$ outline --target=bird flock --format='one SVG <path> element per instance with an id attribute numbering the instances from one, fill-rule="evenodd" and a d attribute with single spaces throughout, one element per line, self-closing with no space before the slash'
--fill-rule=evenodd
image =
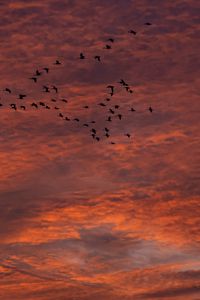
<path id="1" fill-rule="evenodd" d="M 27 111 L 28 107 L 29 107 L 35 110 L 42 109 L 59 111 L 58 112 L 57 116 L 65 121 L 73 123 L 74 122 L 79 123 L 81 127 L 88 128 L 89 134 L 93 140 L 98 142 L 104 138 L 108 139 L 109 143 L 113 145 L 117 143 L 112 140 L 111 129 L 111 123 L 116 119 L 120 121 L 124 118 L 124 114 L 121 111 L 121 105 L 114 103 L 113 99 L 115 95 L 116 85 L 112 84 L 106 85 L 107 93 L 105 100 L 96 104 L 98 107 L 102 107 L 104 110 L 103 116 L 105 123 L 100 134 L 100 130 L 96 128 L 97 122 L 96 120 L 92 120 L 85 122 L 79 117 L 72 117 L 63 112 L 60 106 L 61 102 L 66 105 L 68 104 L 70 100 L 63 98 L 59 98 L 59 90 L 58 86 L 54 85 L 48 85 L 44 84 L 46 85 L 42 85 L 42 92 L 51 96 L 50 103 L 45 101 L 38 100 L 33 101 L 30 105 L 26 100 L 28 99 L 29 95 L 25 92 L 15 95 L 19 101 L 8 104 L 9 108 L 15 111 L 19 110 L 23 111 Z M 50 66 L 44 66 L 46 67 L 36 69 L 36 70 L 32 76 L 27 79 L 31 80 L 35 84 L 37 84 L 39 80 L 44 74 L 48 75 L 52 71 Z M 133 93 L 133 89 L 124 79 L 120 79 L 117 83 L 123 89 L 128 93 L 131 94 Z M 109 38 L 106 42 L 102 49 L 108 50 L 112 49 L 112 48 L 115 43 L 115 38 Z M 14 94 L 11 87 L 5 87 L 2 91 L 4 94 L 9 96 Z M 51 64 L 57 67 L 62 66 L 63 62 L 59 59 L 57 59 Z M 100 63 L 102 62 L 101 55 L 94 55 L 93 58 Z M 79 59 L 82 60 L 86 59 L 86 55 L 82 51 L 79 56 Z M 128 33 L 135 36 L 137 33 L 136 31 L 131 29 Z M 92 105 L 84 105 L 82 108 L 86 110 L 90 109 Z M 131 140 L 132 135 L 126 132 L 124 136 Z M 0 108 L 7 106 L 0 99 Z M 136 111 L 132 106 L 129 110 L 132 114 Z M 148 109 L 150 113 L 154 112 L 151 106 Z M 153 24 L 147 22 L 143 25 L 150 26 Z M 52 98 L 52 92 L 54 96 Z M 102 127 L 102 121 L 101 124 Z"/>

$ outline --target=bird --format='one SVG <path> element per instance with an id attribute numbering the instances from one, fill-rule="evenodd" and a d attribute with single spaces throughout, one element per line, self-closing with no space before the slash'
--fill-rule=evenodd
<path id="1" fill-rule="evenodd" d="M 65 120 L 69 121 L 71 120 L 67 117 L 65 117 Z"/>
<path id="2" fill-rule="evenodd" d="M 109 116 L 107 120 L 105 120 L 111 122 L 112 120 L 113 119 Z"/>
<path id="3" fill-rule="evenodd" d="M 47 104 L 45 107 L 46 109 L 50 109 L 50 108 Z"/>
<path id="4" fill-rule="evenodd" d="M 111 89 L 111 91 L 110 95 L 112 96 L 114 93 L 114 86 L 113 85 L 109 85 L 106 87 Z"/>
<path id="5" fill-rule="evenodd" d="M 90 135 L 94 138 L 93 139 L 95 138 L 95 134 L 94 133 Z"/>
<path id="6" fill-rule="evenodd" d="M 17 99 L 22 99 L 26 97 L 26 95 L 24 94 L 19 94 L 19 98 Z"/>
<path id="7" fill-rule="evenodd" d="M 54 107 L 55 110 L 59 110 L 61 108 L 57 107 Z"/>
<path id="8" fill-rule="evenodd" d="M 111 142 L 111 144 L 117 144 L 115 142 Z"/>
<path id="9" fill-rule="evenodd" d="M 120 121 L 122 119 L 122 115 L 120 114 L 117 115 L 119 119 Z"/>
<path id="10" fill-rule="evenodd" d="M 39 105 L 44 106 L 45 106 L 45 103 L 43 102 L 39 102 Z"/>
<path id="11" fill-rule="evenodd" d="M 121 84 L 125 86 L 128 85 L 122 78 L 119 82 Z"/>
<path id="12" fill-rule="evenodd" d="M 130 111 L 133 112 L 136 110 L 133 108 L 131 108 Z"/>
<path id="13" fill-rule="evenodd" d="M 11 90 L 9 88 L 5 88 L 4 91 L 10 93 L 11 93 Z"/>
<path id="14" fill-rule="evenodd" d="M 42 69 L 45 70 L 46 73 L 49 73 L 49 68 L 46 67 Z"/>
<path id="15" fill-rule="evenodd" d="M 137 33 L 137 32 L 133 30 L 129 30 L 128 32 L 134 35 L 138 34 Z"/>
<path id="16" fill-rule="evenodd" d="M 117 109 L 119 108 L 119 105 L 115 105 L 114 108 Z"/>
<path id="17" fill-rule="evenodd" d="M 54 89 L 57 94 L 58 92 L 58 88 L 57 87 L 53 85 L 52 87 L 53 91 Z"/>
<path id="18" fill-rule="evenodd" d="M 90 107 L 86 105 L 87 106 L 85 106 L 82 108 L 88 109 Z"/>
<path id="19" fill-rule="evenodd" d="M 4 104 L 0 103 L 0 107 L 4 106 L 2 105 Z"/>
<path id="20" fill-rule="evenodd" d="M 37 104 L 33 102 L 31 105 L 33 107 L 38 108 L 38 105 Z"/>
<path id="21" fill-rule="evenodd" d="M 34 81 L 36 84 L 37 80 L 37 77 L 30 77 L 32 78 L 28 78 Z"/>
<path id="22" fill-rule="evenodd" d="M 152 114 L 153 110 L 151 106 L 150 105 L 149 110 Z"/>
<path id="23" fill-rule="evenodd" d="M 110 98 L 106 98 L 106 101 L 110 101 L 111 99 Z"/>
<path id="24" fill-rule="evenodd" d="M 112 38 L 110 38 L 107 40 L 113 43 L 114 41 L 114 39 Z"/>
<path id="25" fill-rule="evenodd" d="M 95 55 L 97 56 L 94 56 L 94 59 L 98 60 L 100 63 L 101 59 L 99 55 Z"/>
<path id="26" fill-rule="evenodd" d="M 105 128 L 105 131 L 108 132 L 109 132 L 109 130 L 106 126 Z"/>
<path id="27" fill-rule="evenodd" d="M 59 113 L 59 117 L 63 118 L 64 117 L 62 113 Z"/>
<path id="28" fill-rule="evenodd" d="M 67 103 L 69 102 L 65 99 L 61 99 L 62 102 Z"/>
<path id="29" fill-rule="evenodd" d="M 45 92 L 49 93 L 50 91 L 49 92 L 49 87 L 45 86 L 43 86 L 44 92 Z"/>
<path id="30" fill-rule="evenodd" d="M 10 104 L 11 108 L 15 110 L 17 110 L 16 104 Z"/>
<path id="31" fill-rule="evenodd" d="M 111 49 L 111 46 L 107 44 L 106 44 L 104 48 L 105 49 Z"/>
<path id="32" fill-rule="evenodd" d="M 76 118 L 73 120 L 78 122 L 81 121 L 77 118 Z"/>
<path id="33" fill-rule="evenodd" d="M 148 26 L 153 24 L 149 23 L 151 22 L 148 22 L 144 23 L 144 25 L 148 25 Z"/>
<path id="34" fill-rule="evenodd" d="M 36 70 L 35 76 L 39 76 L 43 73 L 38 70 Z"/>
<path id="35" fill-rule="evenodd" d="M 128 133 L 124 135 L 127 136 L 129 138 L 132 136 Z"/>
<path id="36" fill-rule="evenodd" d="M 97 139 L 95 140 L 100 141 L 100 138 L 98 137 L 95 138 Z"/>
<path id="37" fill-rule="evenodd" d="M 58 100 L 54 99 L 51 99 L 52 102 L 56 102 Z"/>
<path id="38" fill-rule="evenodd" d="M 95 121 L 91 121 L 92 124 L 93 122 L 93 124 L 97 122 Z"/>
<path id="39" fill-rule="evenodd" d="M 110 135 L 107 133 L 104 135 L 108 138 Z"/>
<path id="40" fill-rule="evenodd" d="M 101 102 L 102 103 L 97 104 L 100 106 L 106 107 L 105 106 L 107 105 L 105 104 Z"/>
<path id="41" fill-rule="evenodd" d="M 26 110 L 26 107 L 22 105 L 23 106 L 20 106 L 21 109 Z"/>
<path id="42" fill-rule="evenodd" d="M 83 53 L 80 53 L 80 59 L 85 59 L 85 57 Z"/>
<path id="43" fill-rule="evenodd" d="M 114 114 L 116 112 L 110 108 L 109 111 L 110 113 Z"/>
<path id="44" fill-rule="evenodd" d="M 56 60 L 54 64 L 56 65 L 60 65 L 62 63 L 58 60 Z"/>
<path id="45" fill-rule="evenodd" d="M 82 125 L 85 127 L 89 127 L 89 125 L 85 123 L 85 124 Z"/>
<path id="46" fill-rule="evenodd" d="M 96 129 L 92 128 L 91 131 L 92 132 L 95 134 L 96 134 Z"/>

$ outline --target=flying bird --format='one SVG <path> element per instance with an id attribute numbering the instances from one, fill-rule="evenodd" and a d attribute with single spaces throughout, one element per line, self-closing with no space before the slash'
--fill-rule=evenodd
<path id="1" fill-rule="evenodd" d="M 117 115 L 119 119 L 120 121 L 122 119 L 122 115 L 120 114 Z"/>
<path id="2" fill-rule="evenodd" d="M 99 55 L 95 55 L 97 56 L 94 56 L 94 59 L 98 60 L 100 63 L 101 59 Z"/>
<path id="3" fill-rule="evenodd" d="M 43 73 L 38 70 L 36 70 L 35 76 L 39 76 Z"/>
<path id="4" fill-rule="evenodd" d="M 80 53 L 80 59 L 85 59 L 85 57 L 83 53 Z"/>
<path id="5" fill-rule="evenodd" d="M 46 73 L 49 73 L 49 68 L 46 67 L 42 69 L 45 70 Z"/>
<path id="6" fill-rule="evenodd" d="M 124 135 L 127 136 L 129 138 L 132 136 L 128 133 Z"/>
<path id="7" fill-rule="evenodd" d="M 26 110 L 26 107 L 22 105 L 23 106 L 20 106 L 21 109 Z"/>
<path id="8" fill-rule="evenodd" d="M 145 25 L 152 25 L 152 23 L 147 22 L 145 23 L 143 24 Z"/>
<path id="9" fill-rule="evenodd" d="M 56 60 L 54 64 L 56 65 L 60 65 L 62 63 L 58 60 Z"/>
<path id="10" fill-rule="evenodd" d="M 114 41 L 114 39 L 112 38 L 110 38 L 107 40 L 113 43 Z"/>
<path id="11" fill-rule="evenodd" d="M 152 114 L 153 110 L 151 106 L 150 105 L 149 110 Z"/>
<path id="12" fill-rule="evenodd" d="M 107 44 L 106 44 L 104 48 L 102 49 L 111 49 L 111 46 Z"/>
<path id="13" fill-rule="evenodd" d="M 62 113 L 59 113 L 59 117 L 63 118 L 64 117 Z"/>
<path id="14" fill-rule="evenodd" d="M 57 87 L 53 85 L 52 87 L 53 91 L 54 89 L 57 94 L 58 92 L 58 88 Z"/>
<path id="15" fill-rule="evenodd" d="M 33 102 L 31 105 L 33 107 L 34 107 L 38 109 L 38 105 L 37 104 Z"/>
<path id="16" fill-rule="evenodd" d="M 17 110 L 16 104 L 10 104 L 11 108 L 15 110 Z"/>
<path id="17" fill-rule="evenodd" d="M 19 98 L 17 99 L 23 99 L 27 96 L 24 94 L 19 94 Z"/>
<path id="18" fill-rule="evenodd" d="M 50 91 L 49 92 L 49 87 L 45 86 L 43 86 L 44 92 L 45 92 L 49 93 Z"/>
<path id="19" fill-rule="evenodd" d="M 128 32 L 134 35 L 138 34 L 137 33 L 137 32 L 133 30 L 129 30 Z"/>
<path id="20" fill-rule="evenodd" d="M 63 103 L 67 103 L 69 102 L 65 99 L 61 99 L 61 101 L 65 102 Z"/>
<path id="21" fill-rule="evenodd" d="M 9 88 L 5 88 L 4 91 L 10 93 L 11 93 L 11 90 Z"/>
<path id="22" fill-rule="evenodd" d="M 65 117 L 65 120 L 69 121 L 71 120 L 67 117 Z"/>
<path id="23" fill-rule="evenodd" d="M 73 120 L 78 122 L 81 121 L 77 118 L 76 118 Z"/>
<path id="24" fill-rule="evenodd" d="M 107 105 L 105 104 L 101 102 L 102 103 L 97 104 L 100 106 L 106 107 L 105 106 Z"/>
<path id="25" fill-rule="evenodd" d="M 28 78 L 34 81 L 36 84 L 37 80 L 37 77 L 30 77 L 32 78 Z"/>

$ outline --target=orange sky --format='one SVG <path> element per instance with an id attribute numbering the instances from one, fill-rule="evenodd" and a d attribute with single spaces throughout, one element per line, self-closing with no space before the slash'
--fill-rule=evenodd
<path id="1" fill-rule="evenodd" d="M 10 0 L 0 3 L 1 72 L 0 91 L 0 149 L 0 299 L 5 300 L 72 300 L 111 300 L 200 299 L 199 176 L 199 54 L 197 50 L 199 34 L 199 1 L 118 0 L 100 1 L 62 0 L 24 1 Z M 97 119 L 97 131 L 109 125 L 111 129 L 111 140 L 117 144 L 112 146 L 106 138 L 96 143 L 88 134 L 88 129 L 73 121 L 67 122 L 58 117 L 57 111 L 30 108 L 32 101 L 43 101 L 52 107 L 50 98 L 66 98 L 68 103 L 59 103 L 61 111 L 71 118 L 79 117 L 84 123 Z M 106 100 L 109 84 L 115 85 L 116 89 L 110 105 L 118 104 L 124 120 L 107 124 L 105 120 L 105 110 L 95 104 Z M 45 65 L 51 69 L 49 74 L 43 73 L 36 84 L 29 79 L 37 69 L 41 70 Z M 122 78 L 128 82 L 135 93 L 129 94 L 123 90 L 118 82 Z M 59 95 L 52 91 L 49 96 L 42 91 L 42 85 L 58 86 Z M 27 111 L 9 109 L 9 103 L 27 106 Z M 103 49 L 109 37 L 116 39 L 110 50 Z M 25 100 L 16 99 L 20 93 L 28 94 Z M 102 61 L 96 62 L 93 55 L 101 55 Z M 61 66 L 52 65 L 57 58 L 62 62 Z M 11 95 L 3 91 L 7 86 L 13 91 Z M 86 60 L 79 60 L 80 51 L 84 53 Z M 131 28 L 138 32 L 135 36 L 128 33 Z M 123 133 L 131 133 L 131 139 L 126 138 Z M 152 114 L 147 110 L 150 105 L 154 110 Z M 131 114 L 130 107 L 134 107 L 137 111 Z M 151 22 L 152 26 L 145 26 L 144 22 Z M 84 104 L 91 107 L 87 110 L 83 109 Z"/>

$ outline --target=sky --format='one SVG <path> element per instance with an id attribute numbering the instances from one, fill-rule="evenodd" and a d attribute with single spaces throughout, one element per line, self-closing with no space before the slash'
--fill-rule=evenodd
<path id="1" fill-rule="evenodd" d="M 200 73 L 198 43 L 200 32 L 199 20 L 200 6 L 197 0 L 160 1 L 156 0 L 108 0 L 54 0 L 32 1 L 2 0 L 0 4 L 0 63 L 1 67 L 0 90 L 0 148 L 0 299 L 31 300 L 102 300 L 133 300 L 178 299 L 200 300 L 200 269 L 199 166 L 199 99 Z M 78 122 L 59 119 L 57 110 L 35 109 L 29 105 L 33 102 L 43 101 L 52 107 L 51 97 L 57 99 L 61 111 L 72 119 L 78 117 L 85 123 L 96 119 L 98 132 L 105 126 L 110 126 L 112 136 L 108 139 L 104 137 L 98 142 L 91 138 L 88 128 L 83 128 Z M 108 88 L 110 84 L 115 86 L 115 92 L 109 105 L 118 104 L 124 119 L 112 122 L 112 126 L 105 121 L 105 109 L 97 105 L 108 97 Z M 50 95 L 43 92 L 42 85 L 56 85 L 59 90 L 58 96 L 52 89 Z M 123 78 L 132 87 L 133 93 L 127 93 L 118 82 Z M 38 68 L 43 73 L 36 84 L 30 79 Z M 10 109 L 9 103 L 26 106 L 26 111 Z M 103 49 L 109 38 L 114 38 L 111 50 Z M 24 100 L 16 99 L 20 93 L 28 94 Z M 101 62 L 94 60 L 95 55 L 101 55 Z M 137 31 L 136 36 L 128 33 L 130 29 Z M 81 52 L 86 56 L 84 60 L 78 59 Z M 45 74 L 43 67 L 49 67 L 49 74 Z M 3 90 L 7 87 L 13 90 L 11 94 Z M 60 102 L 61 97 L 67 99 L 68 103 Z M 149 105 L 153 108 L 153 113 L 148 112 Z M 125 133 L 131 133 L 131 138 L 125 137 Z M 62 65 L 53 64 L 58 59 Z M 89 109 L 83 109 L 84 105 L 89 105 Z M 150 21 L 151 26 L 143 25 Z M 136 111 L 130 112 L 132 106 Z M 117 144 L 110 144 L 111 140 Z"/>

